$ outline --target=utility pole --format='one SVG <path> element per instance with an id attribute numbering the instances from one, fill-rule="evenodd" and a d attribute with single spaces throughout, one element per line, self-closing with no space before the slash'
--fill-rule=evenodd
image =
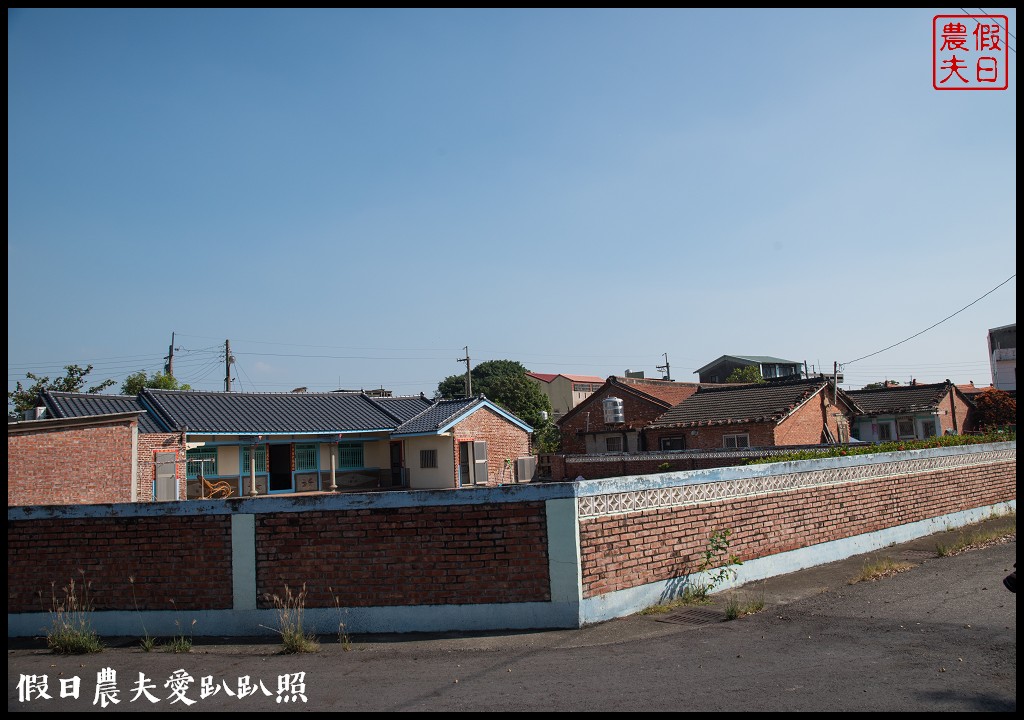
<path id="1" fill-rule="evenodd" d="M 838 367 L 838 363 L 834 360 L 833 385 L 833 404 L 837 404 L 837 389 Z"/>
<path id="2" fill-rule="evenodd" d="M 173 377 L 174 342 L 175 333 L 172 331 L 172 338 L 169 350 L 168 356 L 166 357 L 165 372 L 166 375 Z"/>
<path id="3" fill-rule="evenodd" d="M 468 350 L 468 346 L 464 347 L 466 355 L 465 357 L 456 359 L 456 362 L 466 362 L 465 388 L 466 392 L 466 397 L 472 397 L 471 362 Z"/>
<path id="4" fill-rule="evenodd" d="M 669 381 L 671 380 L 670 371 L 670 367 L 668 358 L 667 353 L 663 353 L 663 357 L 665 358 L 665 364 L 660 366 L 656 366 L 656 369 L 665 373 L 663 379 Z"/>
<path id="5" fill-rule="evenodd" d="M 230 345 L 230 341 L 226 339 L 225 344 L 225 392 L 232 392 L 231 383 L 232 380 L 231 375 L 231 365 L 234 359 L 231 354 Z"/>

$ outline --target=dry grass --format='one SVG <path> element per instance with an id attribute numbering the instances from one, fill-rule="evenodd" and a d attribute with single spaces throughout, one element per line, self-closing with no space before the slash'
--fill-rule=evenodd
<path id="1" fill-rule="evenodd" d="M 47 634 L 47 645 L 52 652 L 62 654 L 82 654 L 100 652 L 104 648 L 97 634 L 91 625 L 90 615 L 93 610 L 89 595 L 92 583 L 85 581 L 84 572 L 79 571 L 83 576 L 82 583 L 78 586 L 73 578 L 63 589 L 63 597 L 58 599 L 54 582 L 51 586 L 51 627 Z"/>
<path id="2" fill-rule="evenodd" d="M 314 634 L 305 632 L 303 628 L 303 616 L 307 593 L 306 585 L 303 583 L 302 589 L 295 595 L 286 584 L 284 597 L 274 595 L 272 599 L 278 614 L 280 629 L 277 631 L 281 634 L 283 648 L 282 652 L 287 654 L 302 653 L 311 653 L 319 651 L 319 644 Z"/>
<path id="3" fill-rule="evenodd" d="M 1016 519 L 1015 512 L 1010 512 L 1005 515 L 995 516 L 998 521 L 988 527 L 961 533 L 956 540 L 950 544 L 936 543 L 936 553 L 938 557 L 945 557 L 959 554 L 969 550 L 978 549 L 1015 540 L 1016 536 Z"/>
<path id="4" fill-rule="evenodd" d="M 852 585 L 864 581 L 874 581 L 885 577 L 889 577 L 908 570 L 916 566 L 912 563 L 901 561 L 896 561 L 889 557 L 885 557 L 866 562 L 859 575 L 850 580 L 847 584 Z"/>

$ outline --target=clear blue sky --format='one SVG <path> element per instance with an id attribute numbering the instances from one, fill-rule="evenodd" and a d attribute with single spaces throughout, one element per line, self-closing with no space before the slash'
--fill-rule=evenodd
<path id="1" fill-rule="evenodd" d="M 402 394 L 431 393 L 468 346 L 473 361 L 514 358 L 534 371 L 608 375 L 643 369 L 651 377 L 667 352 L 674 379 L 695 380 L 694 370 L 723 354 L 773 355 L 830 369 L 905 339 L 980 298 L 1016 272 L 1016 52 L 1011 52 L 1008 91 L 940 92 L 932 89 L 932 15 L 951 10 L 803 10 L 8 10 L 8 385 L 29 371 L 56 376 L 65 363 L 94 364 L 96 380 L 161 369 L 172 331 L 177 332 L 176 375 L 200 389 L 223 388 L 223 341 L 230 338 L 237 361 L 235 390 L 386 388 Z M 1015 278 L 946 323 L 889 351 L 844 367 L 847 388 L 883 379 L 990 383 L 986 330 L 1016 322 Z M 1015 10 L 984 9 L 1007 15 L 1016 36 Z"/>

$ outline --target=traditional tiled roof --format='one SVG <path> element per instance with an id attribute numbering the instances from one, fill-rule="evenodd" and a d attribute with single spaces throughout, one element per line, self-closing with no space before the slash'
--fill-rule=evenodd
<path id="1" fill-rule="evenodd" d="M 144 405 L 153 409 L 164 423 L 178 429 L 187 429 L 189 433 L 256 434 L 287 433 L 322 434 L 393 429 L 399 422 L 363 393 L 242 393 L 156 390 L 146 388 L 139 396 Z"/>
<path id="2" fill-rule="evenodd" d="M 159 433 L 166 432 L 152 415 L 148 413 L 135 396 L 109 395 L 94 393 L 79 393 L 44 390 L 40 395 L 49 415 L 55 418 L 71 418 L 129 412 L 140 412 L 139 425 L 139 433 Z"/>
<path id="3" fill-rule="evenodd" d="M 816 378 L 807 380 L 784 381 L 744 385 L 702 385 L 698 391 L 659 417 L 650 427 L 684 427 L 741 423 L 778 422 L 829 384 L 827 380 Z M 838 395 L 846 397 L 841 390 Z"/>
<path id="4" fill-rule="evenodd" d="M 847 393 L 867 415 L 893 414 L 935 409 L 950 391 L 951 385 L 944 383 L 885 387 L 867 390 L 850 391 Z"/>
<path id="5" fill-rule="evenodd" d="M 610 376 L 599 390 L 571 409 L 555 422 L 561 426 L 571 418 L 596 406 L 605 398 L 627 393 L 656 407 L 667 409 L 693 394 L 701 387 L 699 383 L 686 383 L 664 380 Z M 632 426 L 633 418 L 626 417 L 626 424 Z"/>
<path id="6" fill-rule="evenodd" d="M 608 379 L 609 384 L 620 387 L 627 387 L 663 403 L 668 407 L 672 407 L 695 393 L 701 386 L 697 383 L 685 383 L 667 380 L 621 377 L 613 376 Z"/>

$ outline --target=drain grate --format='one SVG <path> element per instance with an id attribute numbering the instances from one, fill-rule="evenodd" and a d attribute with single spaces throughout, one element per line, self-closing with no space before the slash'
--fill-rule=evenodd
<path id="1" fill-rule="evenodd" d="M 711 608 L 698 608 L 689 608 L 657 618 L 657 621 L 695 627 L 715 624 L 726 621 L 725 615 L 722 611 Z"/>

